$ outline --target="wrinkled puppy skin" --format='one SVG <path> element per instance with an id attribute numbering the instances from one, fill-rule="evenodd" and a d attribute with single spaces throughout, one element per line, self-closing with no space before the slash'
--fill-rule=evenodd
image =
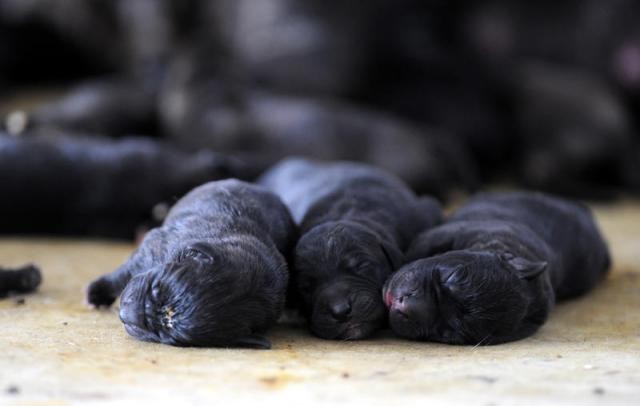
<path id="1" fill-rule="evenodd" d="M 40 269 L 36 266 L 31 264 L 14 269 L 0 268 L 0 298 L 7 296 L 10 292 L 19 293 L 29 293 L 35 291 L 42 281 L 42 277 Z"/>
<path id="2" fill-rule="evenodd" d="M 288 270 L 285 257 L 295 235 L 294 224 L 284 204 L 273 194 L 258 186 L 232 179 L 205 184 L 193 190 L 174 206 L 162 226 L 149 232 L 136 252 L 119 269 L 92 282 L 88 290 L 88 302 L 97 307 L 111 305 L 120 293 L 120 317 L 128 333 L 137 339 L 181 346 L 243 346 L 270 349 L 270 342 L 261 335 L 276 322 L 284 306 L 288 279 Z"/>
<path id="3" fill-rule="evenodd" d="M 488 345 L 517 340 L 533 335 L 545 321 L 556 300 L 568 299 L 582 294 L 593 288 L 605 275 L 610 265 L 608 249 L 588 208 L 579 204 L 538 193 L 516 192 L 505 194 L 485 194 L 473 199 L 453 214 L 445 224 L 420 234 L 411 245 L 407 253 L 407 264 L 392 276 L 384 286 L 383 294 L 388 307 L 391 327 L 399 335 L 406 338 L 455 344 Z"/>
<path id="4" fill-rule="evenodd" d="M 4 215 L 0 218 L 0 233 L 22 234 L 43 233 L 101 236 L 132 239 L 136 227 L 154 221 L 151 210 L 159 203 L 172 203 L 193 188 L 206 182 L 230 177 L 245 178 L 244 164 L 233 158 L 206 151 L 191 153 L 181 152 L 152 139 L 137 137 L 126 137 L 114 140 L 97 137 L 42 136 L 29 133 L 22 137 L 11 137 L 0 134 L 0 209 Z"/>
<path id="5" fill-rule="evenodd" d="M 301 159 L 286 159 L 262 176 L 259 182 L 279 194 L 300 226 L 300 237 L 293 254 L 293 282 L 303 315 L 308 319 L 311 331 L 320 338 L 353 340 L 366 338 L 385 325 L 387 320 L 380 289 L 388 276 L 403 264 L 403 251 L 416 233 L 422 228 L 428 228 L 442 221 L 440 205 L 430 197 L 418 198 L 398 179 L 382 170 L 365 165 L 345 162 L 323 163 Z"/>

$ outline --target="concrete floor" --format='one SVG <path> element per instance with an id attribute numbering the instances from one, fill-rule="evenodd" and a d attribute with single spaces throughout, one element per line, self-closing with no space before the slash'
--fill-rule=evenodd
<path id="1" fill-rule="evenodd" d="M 374 339 L 360 342 L 334 342 L 319 340 L 294 327 L 280 326 L 269 335 L 275 348 L 269 351 L 220 349 L 186 349 L 135 341 L 127 336 L 118 319 L 116 310 L 94 311 L 83 305 L 83 289 L 91 279 L 116 267 L 129 255 L 133 246 L 108 242 L 0 239 L 0 265 L 17 265 L 31 261 L 41 265 L 46 280 L 37 294 L 26 296 L 24 305 L 14 298 L 0 300 L 0 403 L 44 404 L 187 401 L 232 404 L 253 401 L 269 404 L 273 402 L 344 403 L 363 399 L 371 404 L 410 403 L 427 400 L 433 403 L 488 405 L 549 403 L 586 404 L 638 404 L 640 397 L 640 202 L 597 208 L 597 216 L 614 252 L 615 268 L 607 280 L 585 298 L 559 305 L 548 323 L 534 337 L 518 342 L 492 347 L 459 347 L 399 340 L 386 333 Z"/>

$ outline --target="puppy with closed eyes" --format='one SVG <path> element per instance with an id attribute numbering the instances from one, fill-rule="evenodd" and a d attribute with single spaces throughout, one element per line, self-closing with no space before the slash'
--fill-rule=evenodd
<path id="1" fill-rule="evenodd" d="M 407 252 L 408 263 L 390 278 L 384 286 L 383 293 L 393 331 L 405 338 L 456 344 L 496 344 L 521 339 L 534 334 L 545 321 L 556 301 L 581 295 L 595 286 L 605 275 L 610 265 L 608 249 L 588 208 L 569 201 L 537 193 L 516 192 L 516 193 L 480 195 L 458 210 L 443 225 L 419 234 Z"/>
<path id="2" fill-rule="evenodd" d="M 102 276 L 90 285 L 88 291 L 88 302 L 97 307 L 110 305 L 121 292 L 120 317 L 128 333 L 138 339 L 180 346 L 232 346 L 270 348 L 270 342 L 261 335 L 276 322 L 284 306 L 288 279 L 288 270 L 285 257 L 295 235 L 294 225 L 287 209 L 278 197 L 261 187 L 233 179 L 208 183 L 193 190 L 178 202 L 170 211 L 163 225 L 147 234 L 141 245 L 126 263 L 113 273 Z"/>
<path id="3" fill-rule="evenodd" d="M 366 165 L 346 162 L 324 163 L 301 159 L 288 159 L 275 166 L 261 178 L 260 182 L 278 194 L 289 208 L 296 223 L 300 224 L 300 238 L 293 252 L 293 288 L 297 293 L 303 315 L 309 320 L 311 332 L 322 338 L 352 340 L 366 338 L 385 325 L 387 320 L 385 307 L 381 295 L 381 289 L 388 276 L 403 264 L 403 251 L 417 232 L 441 222 L 442 217 L 439 204 L 431 198 L 419 198 L 397 178 L 379 169 Z"/>

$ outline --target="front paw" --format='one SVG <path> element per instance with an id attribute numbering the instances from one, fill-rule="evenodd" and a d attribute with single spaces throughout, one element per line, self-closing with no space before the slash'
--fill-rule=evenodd
<path id="1" fill-rule="evenodd" d="M 19 282 L 17 288 L 16 286 L 16 291 L 22 293 L 26 293 L 34 291 L 42 282 L 42 275 L 40 270 L 36 265 L 30 264 L 18 269 L 20 276 Z"/>
<path id="2" fill-rule="evenodd" d="M 112 305 L 115 300 L 117 296 L 114 292 L 112 284 L 106 279 L 103 277 L 92 282 L 89 286 L 87 292 L 87 300 L 89 304 L 97 308 L 102 307 L 108 307 Z"/>

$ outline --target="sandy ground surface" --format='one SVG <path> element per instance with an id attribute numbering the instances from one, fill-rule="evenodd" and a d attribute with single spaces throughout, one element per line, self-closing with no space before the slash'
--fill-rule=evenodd
<path id="1" fill-rule="evenodd" d="M 46 279 L 37 294 L 26 296 L 23 305 L 16 297 L 0 300 L 0 404 L 60 404 L 170 402 L 182 400 L 211 404 L 296 402 L 315 403 L 344 403 L 362 399 L 372 405 L 440 403 L 484 405 L 565 403 L 570 404 L 639 404 L 640 398 L 640 202 L 629 202 L 610 207 L 596 207 L 597 216 L 612 248 L 615 265 L 607 280 L 590 294 L 576 301 L 560 304 L 538 334 L 523 341 L 492 347 L 461 347 L 403 341 L 386 332 L 371 340 L 356 342 L 329 342 L 312 337 L 303 329 L 281 325 L 269 334 L 275 348 L 269 351 L 224 349 L 189 349 L 139 342 L 127 336 L 117 317 L 117 309 L 96 312 L 83 305 L 83 289 L 90 280 L 117 267 L 131 252 L 132 245 L 107 242 L 34 239 L 0 239 L 0 263 L 9 266 L 32 261 L 41 265 Z"/>

